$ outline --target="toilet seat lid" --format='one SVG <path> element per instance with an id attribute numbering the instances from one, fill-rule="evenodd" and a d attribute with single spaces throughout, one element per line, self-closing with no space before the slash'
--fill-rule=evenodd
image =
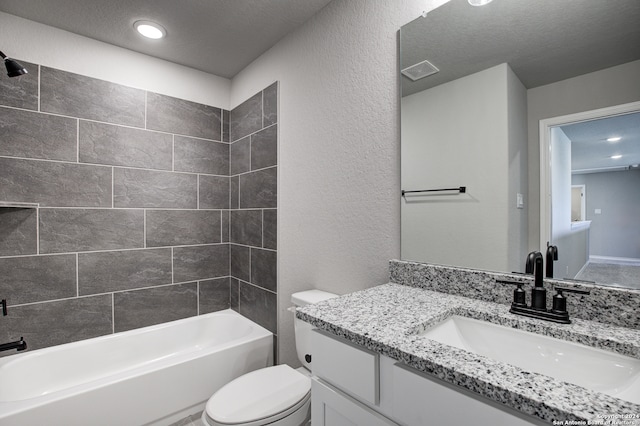
<path id="1" fill-rule="evenodd" d="M 224 386 L 213 395 L 206 404 L 207 415 L 216 422 L 222 424 L 241 424 L 271 417 L 284 412 L 298 403 L 310 392 L 311 382 L 308 377 L 286 365 L 279 365 L 253 371 L 235 379 Z"/>

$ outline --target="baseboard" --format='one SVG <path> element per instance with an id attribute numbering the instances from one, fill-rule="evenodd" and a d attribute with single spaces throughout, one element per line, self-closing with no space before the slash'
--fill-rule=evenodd
<path id="1" fill-rule="evenodd" d="M 575 276 L 576 278 L 580 276 L 585 270 L 588 266 L 590 262 L 590 260 L 588 260 L 582 267 Z"/>
<path id="2" fill-rule="evenodd" d="M 636 258 L 613 257 L 607 256 L 593 256 L 593 255 L 589 257 L 589 263 L 602 263 L 623 265 L 632 266 L 640 266 L 640 259 Z"/>

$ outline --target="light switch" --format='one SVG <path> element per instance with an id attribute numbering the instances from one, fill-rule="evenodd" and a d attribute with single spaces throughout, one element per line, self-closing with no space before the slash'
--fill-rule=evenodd
<path id="1" fill-rule="evenodd" d="M 524 203 L 523 194 L 519 193 L 517 193 L 517 208 L 519 209 L 523 209 L 524 207 Z"/>
<path id="2" fill-rule="evenodd" d="M 599 214 L 597 215 L 601 214 L 601 209 L 597 208 L 599 209 L 595 209 L 594 214 Z"/>

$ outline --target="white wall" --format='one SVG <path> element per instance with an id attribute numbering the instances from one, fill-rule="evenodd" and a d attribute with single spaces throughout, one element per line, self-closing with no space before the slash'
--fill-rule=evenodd
<path id="1" fill-rule="evenodd" d="M 225 109 L 229 109 L 231 81 L 227 79 L 101 42 L 8 14 L 0 12 L 0 30 L 1 50 L 10 57 L 112 82 L 192 101 Z"/>
<path id="2" fill-rule="evenodd" d="M 382 0 L 335 0 L 302 26 L 282 40 L 235 77 L 232 84 L 231 107 L 237 105 L 249 96 L 276 80 L 280 82 L 279 210 L 278 255 L 279 279 L 279 325 L 280 361 L 297 365 L 294 347 L 292 314 L 287 311 L 291 293 L 314 287 L 341 294 L 381 284 L 388 280 L 388 260 L 399 257 L 400 199 L 399 129 L 398 29 L 444 0 L 430 0 L 394 2 Z"/>
<path id="3" fill-rule="evenodd" d="M 552 185 L 551 189 L 552 221 L 551 243 L 558 247 L 558 259 L 554 265 L 554 278 L 573 278 L 581 270 L 588 260 L 589 252 L 589 226 L 584 226 L 572 230 L 571 217 L 571 187 L 572 183 L 571 170 L 571 141 L 559 127 L 552 127 L 551 132 L 551 165 Z M 544 255 L 545 250 L 540 249 Z"/>
<path id="4" fill-rule="evenodd" d="M 435 189 L 467 186 L 467 193 L 456 195 L 407 195 L 401 202 L 402 231 L 401 235 L 403 259 L 502 271 L 507 270 L 507 148 L 508 138 L 507 65 L 503 64 L 415 94 L 402 98 L 402 164 L 401 179 L 403 190 Z"/>
<path id="5" fill-rule="evenodd" d="M 402 230 L 402 258 L 406 259 L 500 271 L 518 270 L 524 265 L 526 240 L 526 216 L 523 209 L 516 209 L 516 192 L 525 193 L 526 181 L 526 90 L 506 63 L 466 77 L 402 98 L 402 189 L 413 190 L 467 186 L 467 193 L 456 195 L 407 195 L 401 204 Z"/>
<path id="6" fill-rule="evenodd" d="M 527 101 L 527 90 L 509 66 L 507 72 L 508 118 L 508 199 L 507 203 L 508 219 L 507 243 L 508 247 L 508 271 L 524 271 L 524 265 L 528 249 L 528 210 L 529 206 L 528 187 Z M 517 208 L 517 194 L 522 194 L 523 200 L 523 208 Z"/>
<path id="7" fill-rule="evenodd" d="M 552 227 L 551 237 L 553 241 L 570 233 L 571 229 L 571 142 L 561 128 L 554 126 L 551 130 L 551 173 L 552 177 L 551 181 Z"/>

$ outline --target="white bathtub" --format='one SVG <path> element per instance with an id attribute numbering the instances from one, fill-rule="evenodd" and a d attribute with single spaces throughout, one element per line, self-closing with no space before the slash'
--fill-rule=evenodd
<path id="1" fill-rule="evenodd" d="M 37 425 L 60 426 L 115 426 L 168 425 L 203 409 L 208 398 L 225 383 L 247 372 L 273 364 L 273 334 L 230 309 L 182 320 L 14 355 L 0 359 L 0 426 L 32 426 Z"/>

